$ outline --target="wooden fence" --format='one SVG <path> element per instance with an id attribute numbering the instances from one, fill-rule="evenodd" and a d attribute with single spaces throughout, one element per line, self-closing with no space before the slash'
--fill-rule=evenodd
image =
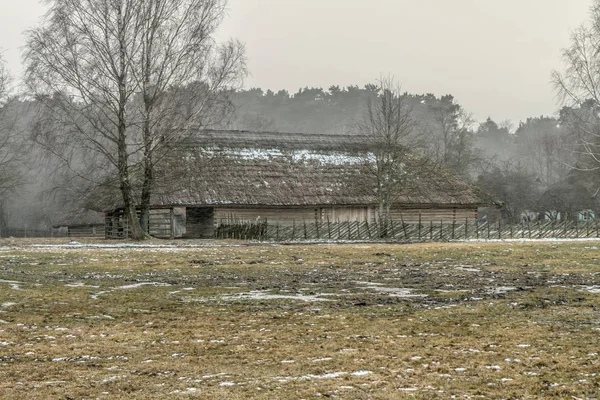
<path id="1" fill-rule="evenodd" d="M 8 238 L 12 237 L 19 238 L 39 238 L 62 237 L 67 237 L 67 232 L 61 232 L 56 229 L 51 229 L 43 230 L 37 229 L 15 228 L 6 227 L 4 228 L 0 228 L 0 238 Z"/>
<path id="2" fill-rule="evenodd" d="M 293 241 L 316 240 L 348 241 L 375 240 L 410 241 L 446 241 L 480 239 L 484 240 L 501 239 L 585 238 L 600 238 L 600 225 L 597 220 L 585 221 L 546 221 L 526 222 L 519 224 L 505 224 L 501 222 L 483 222 L 475 220 L 447 221 L 415 223 L 405 223 L 401 221 L 390 221 L 385 227 L 375 222 L 362 222 L 352 221 L 328 222 L 302 221 L 286 226 L 264 222 L 231 224 L 224 222 L 218 224 L 214 234 L 217 239 L 234 239 L 268 241 Z"/>

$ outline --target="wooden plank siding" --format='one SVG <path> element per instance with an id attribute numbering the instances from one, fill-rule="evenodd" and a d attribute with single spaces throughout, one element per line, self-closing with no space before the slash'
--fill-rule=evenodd
<path id="1" fill-rule="evenodd" d="M 317 223 L 374 222 L 378 219 L 377 208 L 373 206 L 338 206 L 316 207 L 276 207 L 191 206 L 187 207 L 158 208 L 150 210 L 149 229 L 150 235 L 159 238 L 212 238 L 217 227 L 224 225 L 266 223 L 272 226 L 291 227 Z M 477 208 L 468 208 L 447 207 L 443 208 L 397 208 L 392 210 L 391 214 L 392 220 L 407 223 L 439 223 L 456 222 L 463 223 L 467 220 L 473 221 L 477 219 Z M 128 235 L 127 221 L 122 211 L 106 214 L 106 238 L 122 238 Z M 99 236 L 102 230 L 98 229 Z"/>
<path id="2" fill-rule="evenodd" d="M 231 223 L 253 223 L 266 221 L 270 224 L 278 224 L 282 226 L 290 226 L 304 222 L 317 222 L 375 221 L 377 217 L 376 207 L 336 206 L 338 207 L 284 208 L 267 208 L 263 207 L 249 208 L 219 207 L 215 209 L 214 224 Z M 421 222 L 458 221 L 464 222 L 465 219 L 473 220 L 477 218 L 477 208 L 398 208 L 391 211 L 391 216 L 393 220 L 408 222 L 418 222 L 420 217 Z"/>
<path id="3" fill-rule="evenodd" d="M 95 238 L 100 238 L 105 236 L 105 230 L 104 225 L 92 225 L 90 226 L 71 226 L 67 228 L 67 233 L 68 237 L 79 238 L 88 238 L 86 237 Z"/>

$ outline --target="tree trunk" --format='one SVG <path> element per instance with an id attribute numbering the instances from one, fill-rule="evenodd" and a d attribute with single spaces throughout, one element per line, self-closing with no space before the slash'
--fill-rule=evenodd
<path id="1" fill-rule="evenodd" d="M 150 210 L 150 206 L 151 196 L 154 180 L 154 176 L 153 172 L 154 170 L 152 162 L 152 155 L 148 153 L 145 157 L 144 168 L 144 178 L 140 202 L 140 219 L 141 229 L 147 234 L 149 234 Z"/>
<path id="2" fill-rule="evenodd" d="M 144 237 L 137 215 L 135 204 L 132 198 L 132 189 L 129 177 L 128 160 L 125 138 L 124 134 L 123 134 L 118 146 L 118 171 L 120 183 L 120 188 L 123 199 L 124 209 L 128 220 L 129 234 L 133 240 L 142 240 Z M 124 129 L 124 124 L 120 124 L 119 130 Z"/>

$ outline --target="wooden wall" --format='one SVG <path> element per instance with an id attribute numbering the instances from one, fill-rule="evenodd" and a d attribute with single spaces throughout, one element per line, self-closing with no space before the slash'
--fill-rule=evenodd
<path id="1" fill-rule="evenodd" d="M 228 208 L 222 208 L 220 207 L 215 210 L 215 216 L 214 221 L 216 224 L 225 223 L 260 222 L 277 223 L 286 226 L 300 223 L 304 220 L 314 222 L 319 214 L 319 208 Z"/>
<path id="2" fill-rule="evenodd" d="M 105 237 L 105 230 L 104 225 L 100 224 L 99 225 L 79 226 L 72 226 L 68 227 L 67 234 L 70 237 L 75 237 L 75 238 L 79 237 L 83 238 L 84 237 Z"/>
<path id="3" fill-rule="evenodd" d="M 266 221 L 270 224 L 277 224 L 284 226 L 296 225 L 304 221 L 311 222 L 317 221 L 321 222 L 358 221 L 372 221 L 377 219 L 377 212 L 376 207 L 334 206 L 332 207 L 306 208 L 244 208 L 220 207 L 215 209 L 214 218 L 214 224 L 227 223 L 237 223 Z M 447 208 L 397 208 L 392 211 L 392 219 L 407 222 L 418 222 L 420 217 L 422 222 L 458 221 L 473 220 L 477 219 L 477 209 L 473 208 Z"/>

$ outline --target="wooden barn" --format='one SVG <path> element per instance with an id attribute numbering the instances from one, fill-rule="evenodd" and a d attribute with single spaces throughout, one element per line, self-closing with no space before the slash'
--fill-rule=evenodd
<path id="1" fill-rule="evenodd" d="M 152 196 L 149 232 L 152 236 L 170 238 L 211 238 L 219 224 L 254 222 L 266 222 L 283 226 L 311 222 L 374 221 L 377 217 L 377 204 L 373 179 L 363 167 L 370 161 L 366 137 L 357 136 L 294 134 L 267 132 L 230 131 L 208 130 L 200 133 L 185 144 L 173 149 L 169 160 L 157 175 L 157 187 Z M 476 187 L 463 181 L 445 170 L 438 169 L 434 174 L 425 174 L 407 164 L 405 170 L 418 185 L 400 192 L 391 211 L 392 218 L 403 222 L 430 221 L 461 221 L 477 219 L 477 208 L 499 205 L 496 201 Z M 109 239 L 122 237 L 127 233 L 126 219 L 120 203 L 106 203 L 106 235 Z M 119 196 L 104 196 L 114 199 Z"/>
<path id="2" fill-rule="evenodd" d="M 53 227 L 54 232 L 59 236 L 78 237 L 105 237 L 105 218 L 104 213 L 90 210 L 83 208 L 75 208 L 69 210 Z"/>

